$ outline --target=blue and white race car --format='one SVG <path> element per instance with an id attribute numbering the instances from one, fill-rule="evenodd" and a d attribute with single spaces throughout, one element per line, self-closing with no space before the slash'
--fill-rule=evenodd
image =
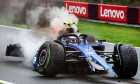
<path id="1" fill-rule="evenodd" d="M 103 50 L 105 50 L 105 46 L 101 43 L 107 41 L 105 40 L 100 40 L 96 41 L 93 36 L 94 35 L 88 34 L 80 34 L 74 33 L 72 32 L 73 28 L 68 27 L 70 28 L 67 29 L 69 33 L 67 34 L 60 35 L 56 40 L 52 41 L 48 41 L 44 42 L 40 48 L 37 52 L 33 59 L 33 67 L 34 65 L 36 71 L 43 75 L 50 77 L 54 77 L 55 76 L 62 71 L 72 73 L 89 73 L 98 71 L 109 71 L 114 75 L 117 77 L 124 78 L 130 78 L 136 75 L 138 66 L 138 60 L 136 51 L 134 47 L 130 44 L 121 44 L 120 42 L 115 45 L 114 47 L 114 51 L 112 52 L 107 52 Z M 14 44 L 15 45 L 11 45 L 7 46 L 6 56 L 12 55 L 11 54 L 12 47 L 14 50 L 15 48 L 18 53 L 14 55 L 19 56 L 19 53 L 21 53 L 20 48 L 19 46 Z M 108 65 L 111 64 L 112 64 L 112 66 Z"/>

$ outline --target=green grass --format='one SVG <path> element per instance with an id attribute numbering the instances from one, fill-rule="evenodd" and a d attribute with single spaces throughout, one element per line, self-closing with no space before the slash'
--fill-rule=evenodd
<path id="1" fill-rule="evenodd" d="M 80 19 L 78 26 L 79 31 L 80 29 L 80 33 L 93 34 L 96 40 L 97 39 L 105 39 L 109 42 L 115 43 L 117 42 L 121 42 L 134 45 L 135 46 L 140 47 L 140 29 L 138 28 L 133 27 L 121 26 L 114 25 L 108 24 L 98 23 L 86 21 L 81 21 Z"/>
<path id="2" fill-rule="evenodd" d="M 0 20 L 0 25 L 3 25 L 15 27 L 26 29 L 28 27 L 25 25 L 21 25 L 17 24 L 7 23 L 7 21 L 3 21 L 1 22 Z"/>
<path id="3" fill-rule="evenodd" d="M 15 12 L 1 11 L 0 12 L 0 25 L 12 26 L 13 27 L 27 28 L 27 26 L 26 25 L 12 24 L 12 21 L 14 17 L 14 14 Z"/>

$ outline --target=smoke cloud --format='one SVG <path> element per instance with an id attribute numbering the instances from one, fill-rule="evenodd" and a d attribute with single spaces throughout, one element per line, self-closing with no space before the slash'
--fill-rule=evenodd
<path id="1" fill-rule="evenodd" d="M 15 31 L 10 34 L 10 33 L 7 34 L 5 40 L 6 42 L 8 39 L 8 42 L 2 43 L 4 42 L 0 42 L 5 47 L 10 43 L 18 43 L 22 46 L 23 50 L 23 51 L 25 58 L 24 64 L 29 67 L 33 65 L 32 64 L 33 57 L 36 53 L 40 46 L 46 41 L 55 40 L 59 34 L 59 32 L 67 28 L 68 26 L 69 25 L 64 25 L 63 22 L 75 22 L 76 24 L 78 23 L 78 19 L 75 15 L 71 14 L 69 14 L 67 10 L 64 9 L 64 7 L 45 7 L 39 7 L 35 5 L 31 5 L 28 3 L 27 5 L 26 3 L 22 10 L 15 15 L 15 20 L 14 18 L 13 23 L 18 24 L 26 24 L 29 28 L 29 29 L 33 30 L 33 32 L 25 31 Z M 77 26 L 75 25 L 71 25 L 71 26 L 74 30 L 75 33 L 77 30 Z"/>
<path id="2" fill-rule="evenodd" d="M 76 24 L 78 23 L 78 19 L 75 15 L 67 13 L 69 12 L 65 10 L 64 7 L 60 8 L 56 7 L 48 8 L 39 7 L 33 10 L 28 11 L 27 14 L 26 22 L 29 28 L 35 31 L 38 31 L 45 32 L 46 36 L 50 36 L 48 37 L 53 40 L 56 39 L 57 35 L 58 36 L 59 31 L 64 29 L 68 27 L 68 25 L 64 25 L 63 22 L 71 22 L 71 21 L 76 23 Z M 76 33 L 77 29 L 77 27 L 75 24 L 70 26 L 73 27 Z"/>

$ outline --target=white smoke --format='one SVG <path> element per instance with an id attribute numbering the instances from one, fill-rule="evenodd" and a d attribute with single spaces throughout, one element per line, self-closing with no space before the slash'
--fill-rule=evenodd
<path id="1" fill-rule="evenodd" d="M 62 29 L 66 28 L 64 27 L 66 26 L 62 23 L 65 22 L 75 22 L 77 25 L 78 21 L 78 18 L 73 14 L 69 14 L 69 12 L 68 11 L 64 9 L 64 7 L 60 9 L 60 8 L 55 7 L 53 8 L 52 9 L 50 12 L 51 25 L 50 23 L 51 27 L 55 28 L 55 26 L 58 26 Z M 77 29 L 76 25 L 72 25 L 72 26 L 76 31 Z M 47 15 L 46 16 L 47 18 Z"/>
<path id="2" fill-rule="evenodd" d="M 27 18 L 26 18 L 28 26 L 29 26 L 29 28 L 35 31 L 44 32 L 44 33 L 47 38 L 46 40 L 55 40 L 57 38 L 59 31 L 64 29 L 69 26 L 63 24 L 63 22 L 75 22 L 76 24 L 78 23 L 78 19 L 75 15 L 67 13 L 69 12 L 65 10 L 64 7 L 60 8 L 57 7 L 49 8 L 38 7 L 33 10 L 28 11 L 27 14 Z M 43 43 L 44 39 L 42 40 L 40 40 L 36 39 L 36 36 L 33 37 L 34 36 L 31 36 L 23 38 L 27 41 L 25 43 L 21 43 L 22 46 L 24 50 L 25 60 L 25 64 L 29 64 L 27 63 L 33 60 L 32 59 L 37 50 L 42 43 Z M 37 24 L 39 20 L 40 14 L 41 14 L 44 13 L 46 20 L 49 20 L 49 26 L 42 27 L 42 28 Z M 77 31 L 77 26 L 75 25 L 70 25 L 74 28 L 75 32 Z M 32 41 L 28 39 L 31 39 L 32 38 Z M 29 45 L 31 46 L 28 46 Z"/>
<path id="3" fill-rule="evenodd" d="M 21 33 L 17 36 L 14 36 L 16 37 L 12 39 L 15 41 L 15 42 L 20 44 L 22 48 L 24 56 L 24 61 L 23 62 L 26 66 L 31 67 L 32 65 L 33 56 L 35 56 L 35 55 L 39 49 L 40 46 L 46 41 L 47 41 L 47 37 L 40 35 L 42 36 L 36 36 L 39 35 L 37 32 L 31 32 L 24 31 L 20 32 Z"/>
<path id="4" fill-rule="evenodd" d="M 68 27 L 68 25 L 64 25 L 63 22 L 75 22 L 76 24 L 78 23 L 78 19 L 75 15 L 67 13 L 69 12 L 65 10 L 63 6 L 63 8 L 52 7 L 54 8 L 46 8 L 38 7 L 32 10 L 28 10 L 28 12 L 26 14 L 26 22 L 29 28 L 35 32 L 30 32 L 25 30 L 23 31 L 18 31 L 14 29 L 12 31 L 8 29 L 6 30 L 2 30 L 1 33 L 3 33 L 0 37 L 3 37 L 3 41 L 0 41 L 0 44 L 4 46 L 5 47 L 4 50 L 5 50 L 6 46 L 11 43 L 11 44 L 15 43 L 19 43 L 22 46 L 24 55 L 25 57 L 24 64 L 29 67 L 32 66 L 33 57 L 37 52 L 37 51 L 42 44 L 46 41 L 53 40 L 57 38 L 59 31 L 64 29 Z M 49 22 L 49 26 L 41 27 L 37 24 L 39 21 L 40 14 L 42 14 L 43 12 L 45 16 Z M 71 25 L 71 27 L 73 27 L 76 33 L 77 29 L 77 26 L 75 25 Z M 37 32 L 43 32 L 43 35 L 39 33 Z M 3 55 L 5 52 L 5 51 L 3 51 Z M 44 12 L 45 11 L 47 12 Z"/>
<path id="5" fill-rule="evenodd" d="M 22 52 L 24 53 L 24 57 L 23 64 L 24 62 L 25 66 L 30 67 L 32 67 L 32 63 L 33 57 L 37 52 L 40 46 L 46 41 L 47 41 L 47 37 L 45 36 L 41 33 L 36 32 L 32 31 L 18 29 L 12 28 L 6 28 L 2 27 L 1 29 L 0 27 L 0 38 L 1 38 L 0 42 L 0 46 L 1 50 L 0 51 L 0 61 L 5 61 L 3 60 L 7 61 L 11 60 L 12 61 L 20 61 L 19 57 L 17 60 L 17 57 L 8 57 L 8 59 L 5 55 L 7 45 L 12 44 L 17 44 L 17 43 L 21 45 L 23 51 Z"/>
<path id="6" fill-rule="evenodd" d="M 64 29 L 68 27 L 68 25 L 65 25 L 62 23 L 67 22 L 75 22 L 77 25 L 78 21 L 78 18 L 73 14 L 69 14 L 69 12 L 68 11 L 63 8 L 65 7 L 60 8 L 56 7 L 48 8 L 38 7 L 32 10 L 30 10 L 27 12 L 27 16 L 26 20 L 27 24 L 29 27 L 30 28 L 33 30 L 38 31 L 45 32 L 47 36 L 50 36 L 51 33 L 51 37 L 49 37 L 53 40 L 57 38 L 56 37 L 58 36 L 59 31 Z M 47 25 L 48 26 L 43 26 L 43 27 L 38 24 L 38 22 L 41 22 L 42 20 L 39 19 L 41 14 L 43 15 L 41 16 L 44 16 L 43 20 L 46 20 L 44 21 L 48 22 L 49 26 Z M 73 27 L 75 32 L 77 31 L 77 27 L 75 24 L 70 26 Z M 46 19 L 44 19 L 45 17 Z"/>

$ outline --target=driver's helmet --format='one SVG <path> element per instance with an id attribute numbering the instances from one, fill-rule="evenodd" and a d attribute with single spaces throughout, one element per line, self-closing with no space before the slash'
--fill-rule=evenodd
<path id="1" fill-rule="evenodd" d="M 64 29 L 63 30 L 64 35 L 65 34 L 74 33 L 74 29 L 72 27 L 68 27 Z"/>
<path id="2" fill-rule="evenodd" d="M 72 22 L 67 22 L 62 24 L 66 25 L 65 26 L 60 32 L 62 36 L 64 34 L 75 33 L 74 30 L 75 29 L 72 27 L 70 26 L 76 23 Z"/>

